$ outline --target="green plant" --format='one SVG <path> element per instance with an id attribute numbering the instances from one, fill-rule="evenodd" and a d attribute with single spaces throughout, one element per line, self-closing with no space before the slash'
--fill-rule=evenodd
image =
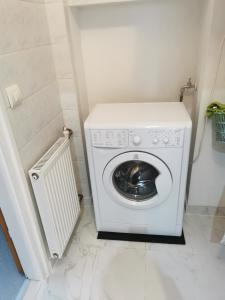
<path id="1" fill-rule="evenodd" d="M 209 118 L 215 115 L 216 114 L 225 114 L 225 104 L 221 103 L 217 101 L 215 101 L 211 103 L 207 106 L 206 113 L 207 117 Z"/>

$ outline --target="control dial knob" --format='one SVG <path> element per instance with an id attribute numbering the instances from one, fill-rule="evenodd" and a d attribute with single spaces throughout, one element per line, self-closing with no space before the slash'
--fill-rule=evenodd
<path id="1" fill-rule="evenodd" d="M 142 141 L 140 136 L 136 135 L 134 135 L 133 138 L 133 144 L 137 146 L 141 144 Z"/>

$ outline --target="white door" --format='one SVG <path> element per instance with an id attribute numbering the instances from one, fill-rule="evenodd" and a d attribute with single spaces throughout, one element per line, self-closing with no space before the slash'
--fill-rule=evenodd
<path id="1" fill-rule="evenodd" d="M 113 200 L 122 205 L 131 208 L 135 208 L 139 209 L 156 206 L 167 200 L 170 194 L 172 188 L 173 182 L 171 173 L 167 165 L 162 160 L 155 156 L 145 152 L 126 152 L 114 157 L 106 166 L 103 173 L 103 182 L 105 188 Z"/>

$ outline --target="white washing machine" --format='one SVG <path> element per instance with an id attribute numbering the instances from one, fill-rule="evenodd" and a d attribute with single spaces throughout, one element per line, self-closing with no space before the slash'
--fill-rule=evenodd
<path id="1" fill-rule="evenodd" d="M 182 232 L 183 218 L 190 145 L 192 123 L 183 103 L 170 102 L 168 103 L 140 103 L 100 104 L 95 107 L 85 122 L 85 132 L 91 182 L 97 230 L 103 232 L 129 233 L 174 236 L 180 236 Z"/>

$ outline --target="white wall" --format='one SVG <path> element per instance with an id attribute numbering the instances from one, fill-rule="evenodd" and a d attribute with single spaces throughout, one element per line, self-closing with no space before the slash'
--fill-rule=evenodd
<path id="1" fill-rule="evenodd" d="M 224 0 L 210 0 L 208 3 L 208 12 L 206 12 L 207 18 L 205 24 L 205 30 L 204 39 L 202 50 L 202 67 L 199 75 L 200 77 L 200 83 L 198 95 L 199 105 L 199 119 L 195 151 L 195 157 L 198 153 L 201 137 L 203 133 L 203 127 L 205 111 L 208 104 L 215 99 L 225 103 L 225 45 L 222 55 L 222 59 L 217 78 L 213 97 L 210 96 L 215 78 L 215 74 L 222 40 L 225 34 L 225 17 L 224 19 L 225 4 Z M 202 147 L 199 158 L 193 166 L 191 180 L 189 199 L 189 205 L 202 206 L 225 206 L 225 146 L 220 146 L 216 144 L 212 136 L 212 125 L 210 120 L 206 127 Z"/>
<path id="2" fill-rule="evenodd" d="M 4 103 L 7 108 L 8 114 L 21 158 L 25 173 L 31 167 L 62 133 L 62 129 L 64 124 L 73 130 L 74 134 L 71 140 L 72 156 L 76 172 L 78 188 L 79 192 L 84 194 L 87 199 L 90 195 L 87 177 L 77 100 L 77 94 L 70 51 L 63 0 L 52 1 L 44 0 L 28 0 L 24 1 L 20 0 L 0 0 L 0 87 L 5 97 Z M 5 87 L 16 83 L 20 87 L 24 98 L 22 104 L 12 110 L 8 108 L 7 99 L 5 92 Z"/>
<path id="3" fill-rule="evenodd" d="M 171 1 L 163 0 L 153 0 L 130 3 L 107 5 L 100 5 L 80 8 L 78 14 L 74 14 L 74 18 L 78 18 L 78 22 L 81 32 L 81 46 L 83 57 L 88 99 L 90 108 L 97 102 L 152 101 L 177 101 L 180 87 L 186 82 L 190 75 L 195 81 L 198 61 L 199 39 L 201 29 L 203 0 L 175 0 Z"/>
<path id="4" fill-rule="evenodd" d="M 4 101 L 14 134 L 25 172 L 29 169 L 32 165 L 61 134 L 63 123 L 63 119 L 54 63 L 52 53 L 52 46 L 49 33 L 44 1 L 40 1 L 0 0 L 0 87 L 5 98 Z M 23 96 L 23 100 L 22 104 L 12 110 L 7 106 L 7 97 L 5 93 L 5 88 L 12 84 L 18 84 L 21 89 Z"/>

